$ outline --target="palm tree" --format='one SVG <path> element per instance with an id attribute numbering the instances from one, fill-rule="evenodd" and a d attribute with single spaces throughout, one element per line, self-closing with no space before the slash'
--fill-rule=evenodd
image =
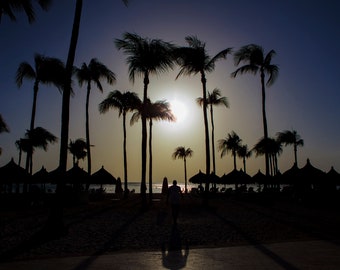
<path id="1" fill-rule="evenodd" d="M 45 151 L 47 151 L 48 145 L 48 143 L 54 143 L 58 141 L 57 137 L 45 129 L 41 127 L 37 127 L 32 130 L 27 130 L 25 134 L 25 145 L 23 149 L 24 150 L 26 150 L 27 154 L 33 157 L 33 155 L 35 148 L 41 148 Z M 29 173 L 32 174 L 33 160 L 33 158 L 30 163 Z"/>
<path id="2" fill-rule="evenodd" d="M 39 54 L 35 54 L 34 60 L 35 64 L 33 68 L 28 62 L 21 62 L 16 72 L 16 83 L 19 88 L 21 87 L 24 79 L 34 80 L 33 93 L 33 104 L 32 109 L 30 126 L 30 130 L 34 130 L 37 101 L 37 97 L 39 89 L 39 84 L 42 83 L 47 85 L 54 84 L 61 92 L 64 73 L 65 71 L 64 63 L 60 60 L 56 58 L 48 57 Z M 28 152 L 26 163 L 27 172 L 31 162 L 31 153 Z"/>
<path id="3" fill-rule="evenodd" d="M 15 12 L 19 12 L 24 11 L 28 19 L 28 21 L 31 25 L 35 20 L 35 15 L 34 8 L 32 2 L 32 0 L 4 0 L 0 1 L 0 21 L 1 23 L 2 15 L 7 15 L 11 21 L 16 21 L 16 17 L 14 13 Z M 37 1 L 36 1 L 43 10 L 46 11 L 49 9 L 52 3 L 52 0 L 39 0 Z"/>
<path id="4" fill-rule="evenodd" d="M 243 169 L 246 174 L 246 159 L 251 157 L 252 155 L 252 150 L 248 150 L 248 146 L 246 143 L 245 145 L 241 145 L 237 151 L 237 156 L 241 158 L 242 158 L 243 162 Z"/>
<path id="5" fill-rule="evenodd" d="M 180 67 L 180 71 L 176 77 L 176 79 L 182 75 L 193 75 L 200 74 L 201 78 L 202 87 L 203 93 L 203 101 L 207 101 L 207 97 L 206 82 L 207 84 L 206 74 L 211 72 L 214 70 L 216 61 L 222 59 L 226 58 L 227 54 L 231 53 L 231 48 L 228 48 L 217 53 L 214 57 L 210 57 L 207 53 L 205 47 L 205 43 L 201 41 L 195 36 L 187 36 L 185 39 L 188 44 L 188 47 L 180 47 L 175 50 L 175 58 L 177 62 Z M 210 157 L 209 134 L 207 112 L 207 102 L 203 102 L 203 112 L 205 132 L 206 163 L 206 175 L 210 175 Z M 209 181 L 206 181 L 206 186 L 205 191 L 209 193 Z"/>
<path id="6" fill-rule="evenodd" d="M 0 115 L 0 133 L 6 132 L 10 132 L 8 125 L 6 123 L 3 118 L 1 114 Z M 0 156 L 2 152 L 2 149 L 0 146 Z"/>
<path id="7" fill-rule="evenodd" d="M 301 137 L 297 132 L 296 130 L 285 130 L 285 131 L 277 133 L 277 140 L 282 143 L 286 146 L 289 145 L 293 145 L 294 155 L 295 164 L 298 166 L 297 161 L 297 147 L 300 146 L 304 146 L 304 141 Z"/>
<path id="8" fill-rule="evenodd" d="M 184 146 L 180 146 L 176 148 L 172 155 L 172 158 L 175 159 L 183 159 L 184 161 L 184 166 L 185 184 L 185 193 L 189 192 L 188 191 L 187 186 L 187 172 L 186 159 L 187 157 L 191 157 L 193 154 L 193 150 L 190 148 L 185 148 Z"/>
<path id="9" fill-rule="evenodd" d="M 144 106 L 144 111 L 146 115 L 146 117 L 149 121 L 149 200 L 151 204 L 152 202 L 152 166 L 153 162 L 152 157 L 152 132 L 153 120 L 157 120 L 156 121 L 160 120 L 175 121 L 175 117 L 171 111 L 170 109 L 170 105 L 168 102 L 164 101 L 157 101 L 154 103 L 151 102 L 150 99 L 147 99 L 147 104 L 148 105 Z M 140 111 L 135 112 L 132 117 L 131 120 L 131 124 L 135 123 L 140 118 L 142 114 L 142 110 L 138 110 Z"/>
<path id="10" fill-rule="evenodd" d="M 22 152 L 26 152 L 29 150 L 25 150 L 29 148 L 27 146 L 26 148 L 27 142 L 25 141 L 29 141 L 28 140 L 24 138 L 21 138 L 15 142 L 15 145 L 19 151 L 18 164 L 20 167 L 21 165 Z"/>
<path id="11" fill-rule="evenodd" d="M 86 148 L 87 150 L 87 144 L 84 139 L 80 138 L 79 138 L 74 141 L 70 140 L 69 147 L 69 152 L 72 154 L 73 158 L 73 166 L 78 165 L 80 159 L 85 159 L 85 158 L 87 155 Z"/>
<path id="12" fill-rule="evenodd" d="M 259 72 L 261 81 L 262 105 L 262 111 L 264 134 L 264 139 L 268 139 L 268 131 L 265 106 L 266 95 L 265 90 L 265 86 L 271 86 L 275 81 L 278 75 L 279 69 L 277 65 L 271 64 L 271 60 L 276 53 L 274 50 L 270 50 L 267 54 L 264 53 L 264 49 L 260 46 L 255 44 L 250 44 L 240 48 L 234 55 L 235 64 L 238 66 L 242 61 L 246 64 L 238 68 L 230 74 L 234 79 L 238 74 L 251 73 L 255 75 Z M 268 153 L 265 153 L 265 159 L 266 175 L 269 175 L 269 158 Z M 267 73 L 270 77 L 268 79 L 265 84 L 265 77 Z"/>
<path id="13" fill-rule="evenodd" d="M 123 39 L 116 39 L 115 44 L 118 50 L 123 50 L 126 55 L 128 55 L 127 62 L 129 66 L 129 78 L 134 84 L 135 76 L 139 75 L 143 77 L 144 88 L 143 91 L 143 106 L 146 106 L 148 97 L 149 76 L 153 74 L 156 75 L 173 68 L 173 53 L 174 45 L 168 42 L 165 42 L 159 39 L 153 39 L 143 38 L 136 34 L 125 32 L 123 35 Z M 143 207 L 146 206 L 146 161 L 147 155 L 146 151 L 147 145 L 147 129 L 145 108 L 142 108 L 141 121 L 142 119 L 142 165 L 141 188 L 141 194 Z"/>
<path id="14" fill-rule="evenodd" d="M 228 133 L 227 137 L 218 141 L 218 150 L 221 151 L 221 158 L 227 153 L 228 153 L 230 150 L 233 157 L 234 163 L 234 170 L 238 169 L 237 168 L 236 163 L 236 158 L 237 152 L 241 146 L 241 143 L 242 141 L 235 131 L 230 132 L 232 133 Z"/>
<path id="15" fill-rule="evenodd" d="M 86 144 L 88 167 L 88 174 L 91 175 L 91 161 L 90 140 L 89 116 L 89 100 L 91 89 L 91 82 L 94 82 L 99 90 L 103 93 L 103 88 L 101 83 L 101 79 L 106 79 L 107 83 L 111 85 L 116 81 L 115 74 L 104 65 L 95 58 L 92 58 L 89 64 L 83 63 L 80 68 L 75 68 L 75 73 L 78 80 L 79 85 L 82 86 L 84 82 L 87 84 L 86 107 Z"/>
<path id="16" fill-rule="evenodd" d="M 76 0 L 76 4 L 73 23 L 72 30 L 70 45 L 66 65 L 66 73 L 63 88 L 62 106 L 61 127 L 61 134 L 59 164 L 59 170 L 62 174 L 66 173 L 69 129 L 70 102 L 70 98 L 72 91 L 72 78 L 73 68 L 76 51 L 77 44 L 78 40 L 81 16 L 82 12 L 83 0 Z M 47 221 L 46 225 L 44 229 L 48 235 L 51 230 L 56 234 L 62 235 L 68 232 L 63 222 L 63 210 L 61 206 L 62 202 L 62 196 L 57 196 L 57 201 L 56 205 L 59 205 L 59 207 L 55 207 L 51 213 Z M 62 181 L 57 183 L 57 194 L 62 193 L 66 182 Z M 122 0 L 126 6 L 129 0 Z"/>
<path id="17" fill-rule="evenodd" d="M 273 138 L 269 138 L 265 139 L 266 138 L 261 138 L 258 143 L 254 146 L 253 151 L 255 151 L 256 155 L 256 156 L 268 154 L 269 160 L 269 176 L 273 176 L 277 174 L 279 171 L 278 167 L 277 156 L 281 154 L 282 150 L 281 143 Z"/>
<path id="18" fill-rule="evenodd" d="M 229 103 L 227 98 L 225 97 L 221 97 L 221 93 L 219 89 L 215 88 L 212 93 L 208 92 L 208 97 L 207 104 L 210 108 L 210 114 L 211 124 L 212 130 L 211 130 L 212 150 L 213 170 L 214 173 L 216 173 L 215 150 L 214 135 L 214 123 L 213 110 L 213 106 L 216 106 L 223 105 L 227 108 L 229 108 Z M 201 106 L 203 105 L 203 97 L 202 99 L 201 97 L 197 99 L 198 104 Z"/>
<path id="19" fill-rule="evenodd" d="M 119 110 L 119 116 L 123 115 L 123 143 L 124 165 L 124 198 L 127 198 L 128 194 L 128 185 L 127 162 L 126 139 L 126 116 L 127 112 L 132 111 L 136 109 L 141 107 L 141 101 L 136 93 L 128 91 L 123 93 L 118 90 L 116 90 L 109 93 L 106 99 L 103 100 L 99 105 L 99 109 L 100 113 L 105 113 L 111 108 Z"/>

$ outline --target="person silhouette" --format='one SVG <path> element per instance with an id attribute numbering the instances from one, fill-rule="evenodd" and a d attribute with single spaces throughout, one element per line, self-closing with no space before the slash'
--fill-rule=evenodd
<path id="1" fill-rule="evenodd" d="M 177 185 L 177 181 L 175 180 L 173 180 L 173 182 L 172 186 L 169 187 L 167 195 L 167 201 L 166 199 L 167 204 L 169 201 L 171 206 L 172 211 L 173 223 L 176 227 L 177 223 L 177 220 L 179 212 L 180 206 L 180 202 L 182 194 L 181 188 Z"/>

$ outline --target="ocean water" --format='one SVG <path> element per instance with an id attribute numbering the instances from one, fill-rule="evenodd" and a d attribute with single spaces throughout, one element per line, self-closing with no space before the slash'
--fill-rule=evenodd
<path id="1" fill-rule="evenodd" d="M 36 184 L 31 186 L 31 190 L 35 190 L 39 189 L 44 191 L 48 193 L 54 193 L 56 189 L 56 184 Z M 140 193 L 140 182 L 128 182 L 128 189 L 136 193 Z M 116 185 L 102 185 L 102 187 L 106 193 L 115 193 Z M 162 183 L 153 183 L 152 188 L 152 193 L 161 193 L 162 189 Z M 221 185 L 219 184 L 215 186 L 220 190 L 223 188 L 228 189 L 228 188 L 232 189 L 236 188 L 234 184 L 230 185 Z M 187 183 L 188 193 L 193 189 L 198 189 L 198 184 Z M 99 189 L 100 189 L 101 185 L 91 184 L 89 188 L 90 192 L 94 192 Z M 258 188 L 258 185 L 250 184 L 246 187 L 252 187 L 255 192 Z M 185 189 L 185 183 L 178 183 L 183 193 Z M 12 192 L 15 193 L 17 189 L 17 185 L 12 185 Z M 19 185 L 19 190 L 20 194 L 23 190 L 23 185 Z M 149 183 L 146 183 L 147 189 L 147 193 L 149 193 Z M 124 183 L 121 184 L 124 190 Z M 205 184 L 202 185 L 205 187 Z"/>

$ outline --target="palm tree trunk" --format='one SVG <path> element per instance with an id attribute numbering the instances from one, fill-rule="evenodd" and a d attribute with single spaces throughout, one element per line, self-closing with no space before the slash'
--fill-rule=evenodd
<path id="1" fill-rule="evenodd" d="M 153 195 L 152 194 L 152 118 L 150 118 L 149 121 L 149 204 L 152 204 Z"/>
<path id="2" fill-rule="evenodd" d="M 71 40 L 68 55 L 66 67 L 66 74 L 65 83 L 63 91 L 62 106 L 62 117 L 61 130 L 60 153 L 59 167 L 62 172 L 66 172 L 67 164 L 68 135 L 69 129 L 69 114 L 70 108 L 71 82 L 72 72 L 76 50 L 78 39 L 82 9 L 83 0 L 76 0 L 76 6 L 74 19 L 73 24 Z"/>
<path id="3" fill-rule="evenodd" d="M 297 166 L 297 145 L 295 142 L 293 146 L 294 148 L 294 157 L 295 163 Z"/>
<path id="4" fill-rule="evenodd" d="M 210 170 L 210 154 L 209 135 L 208 125 L 207 110 L 207 97 L 206 84 L 206 80 L 204 72 L 201 72 L 201 80 L 203 88 L 203 115 L 204 119 L 205 135 L 206 158 L 206 183 L 205 192 L 208 193 L 209 193 L 209 186 L 210 178 L 209 180 Z"/>
<path id="5" fill-rule="evenodd" d="M 213 106 L 214 105 L 210 104 L 211 127 L 212 127 L 211 133 L 212 149 L 212 156 L 213 166 L 213 170 L 214 174 L 216 174 L 216 170 L 215 153 L 214 136 L 214 128 L 213 111 Z M 216 188 L 216 183 L 214 183 L 214 188 Z"/>
<path id="6" fill-rule="evenodd" d="M 36 107 L 38 90 L 38 86 L 39 82 L 37 81 L 35 81 L 34 85 L 34 89 L 32 110 L 30 126 L 30 131 L 32 132 L 34 129 L 35 119 L 36 111 Z M 32 171 L 33 165 L 32 166 L 33 151 L 29 151 L 27 152 L 26 161 L 26 171 L 31 175 L 32 175 Z M 32 146 L 31 146 L 32 148 L 34 147 Z"/>
<path id="7" fill-rule="evenodd" d="M 147 202 L 146 199 L 146 161 L 147 155 L 146 151 L 147 145 L 147 131 L 146 114 L 145 109 L 146 111 L 147 97 L 147 90 L 149 82 L 148 74 L 149 73 L 145 72 L 144 77 L 144 82 L 143 101 L 143 105 L 141 118 L 142 124 L 142 164 L 141 187 L 142 207 L 146 207 Z"/>
<path id="8" fill-rule="evenodd" d="M 187 184 L 187 173 L 186 162 L 186 158 L 184 155 L 184 166 L 185 180 L 185 193 L 188 193 Z"/>
<path id="9" fill-rule="evenodd" d="M 124 198 L 127 198 L 128 196 L 128 184 L 127 167 L 127 159 L 126 142 L 126 113 L 124 110 L 123 115 L 123 143 L 124 161 Z"/>
<path id="10" fill-rule="evenodd" d="M 261 69 L 261 76 L 262 94 L 262 108 L 263 122 L 264 134 L 264 138 L 267 142 L 268 136 L 268 132 L 266 115 L 265 104 L 266 97 L 265 90 L 265 83 L 264 79 L 265 75 L 264 74 L 263 69 Z M 270 173 L 269 170 L 269 155 L 267 151 L 265 151 L 265 164 L 266 174 L 268 177 Z"/>
<path id="11" fill-rule="evenodd" d="M 69 119 L 71 87 L 71 80 L 73 67 L 77 44 L 78 39 L 81 15 L 82 11 L 83 0 L 76 0 L 76 6 L 74 19 L 73 24 L 71 40 L 68 55 L 66 67 L 66 76 L 64 85 L 62 101 L 61 132 L 60 152 L 59 165 L 59 169 L 62 175 L 66 173 L 67 165 L 67 159 L 69 124 Z M 55 235 L 61 235 L 67 233 L 67 230 L 63 221 L 63 209 L 62 205 L 63 201 L 63 194 L 65 183 L 63 179 L 57 183 L 56 197 L 52 208 L 46 225 L 47 233 L 52 233 Z"/>
<path id="12" fill-rule="evenodd" d="M 89 106 L 90 88 L 91 90 L 90 84 L 90 80 L 88 83 L 86 99 L 86 145 L 87 155 L 88 171 L 88 175 L 91 176 L 91 159 L 90 142 L 90 138 L 89 119 Z M 86 186 L 86 190 L 90 189 L 89 188 L 89 183 L 87 183 Z"/>

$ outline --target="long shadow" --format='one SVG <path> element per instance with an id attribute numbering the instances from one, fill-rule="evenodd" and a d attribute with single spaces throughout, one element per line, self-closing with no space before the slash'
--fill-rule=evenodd
<path id="1" fill-rule="evenodd" d="M 212 209 L 208 207 L 207 208 L 208 212 L 213 214 L 229 226 L 238 231 L 244 238 L 247 241 L 257 249 L 267 256 L 269 257 L 279 265 L 285 269 L 290 270 L 297 270 L 299 269 L 287 261 L 285 260 L 275 253 L 267 248 L 255 239 L 252 237 L 246 232 L 239 227 L 233 222 L 225 218 L 217 213 Z"/>
<path id="2" fill-rule="evenodd" d="M 147 210 L 142 208 L 139 211 L 129 219 L 118 229 L 111 234 L 111 236 L 108 236 L 108 240 L 103 246 L 90 256 L 89 256 L 75 267 L 74 270 L 83 270 L 88 268 L 98 257 L 102 255 L 108 250 L 109 250 L 112 244 L 117 238 L 121 236 L 123 232 L 127 230 L 133 223 L 136 220 L 144 214 Z"/>
<path id="3" fill-rule="evenodd" d="M 163 243 L 162 248 L 162 264 L 165 268 L 173 270 L 178 270 L 184 268 L 185 268 L 189 254 L 189 247 L 187 241 L 185 244 L 184 252 L 183 249 L 182 240 L 180 232 L 177 226 L 173 225 L 171 233 L 168 243 Z"/>
<path id="4" fill-rule="evenodd" d="M 238 204 L 246 209 L 251 210 L 251 211 L 263 216 L 264 217 L 269 218 L 278 222 L 282 224 L 286 224 L 293 227 L 298 230 L 304 233 L 307 233 L 312 237 L 324 240 L 329 242 L 335 245 L 340 245 L 340 244 L 339 240 L 335 239 L 328 233 L 332 233 L 327 230 L 323 230 L 313 231 L 312 228 L 294 223 L 286 221 L 285 219 L 277 217 L 274 217 L 268 214 L 246 204 L 239 202 L 237 202 Z M 290 211 L 290 212 L 284 210 L 271 207 L 276 212 L 280 212 L 280 213 L 288 215 L 292 217 L 294 216 L 298 218 L 302 216 L 298 214 Z M 303 218 L 308 220 L 308 224 L 313 224 L 315 223 L 315 219 L 307 215 L 304 215 Z"/>
<path id="5" fill-rule="evenodd" d="M 24 253 L 29 251 L 41 245 L 60 238 L 67 235 L 66 231 L 64 235 L 55 235 L 50 233 L 46 234 L 42 228 L 37 233 L 33 234 L 30 238 L 24 241 L 17 246 L 0 254 L 0 262 L 10 261 L 17 256 Z M 99 256 L 106 252 L 110 247 L 114 240 L 118 238 L 136 219 L 144 214 L 146 210 L 141 208 L 140 210 L 136 210 L 136 214 L 126 221 L 120 228 L 113 232 L 111 236 L 108 236 L 108 241 L 98 250 L 87 259 L 80 264 L 74 269 L 85 269 Z M 80 214 L 80 216 L 73 217 L 69 223 L 68 221 L 67 227 L 77 223 L 80 223 L 84 220 L 91 218 L 109 211 L 113 208 L 117 207 L 116 205 L 112 205 L 107 207 L 101 208 L 96 211 L 89 214 Z M 133 202 L 137 207 L 138 202 Z"/>

